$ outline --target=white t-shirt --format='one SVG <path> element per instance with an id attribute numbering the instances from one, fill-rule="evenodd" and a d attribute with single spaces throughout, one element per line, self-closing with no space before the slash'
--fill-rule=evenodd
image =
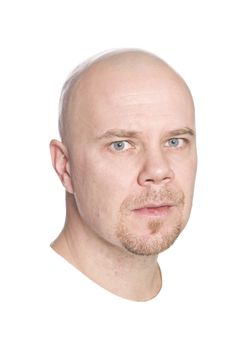
<path id="1" fill-rule="evenodd" d="M 193 285 L 184 283 L 183 288 L 178 288 L 172 275 L 161 266 L 163 273 L 163 286 L 159 294 L 151 300 L 146 302 L 138 302 L 126 300 L 111 293 L 99 286 L 75 268 L 48 246 L 31 254 L 26 263 L 15 282 L 16 290 L 11 290 L 7 298 L 12 301 L 6 305 L 5 325 L 2 340 L 4 344 L 3 349 L 47 350 L 66 349 L 72 350 L 77 349 L 115 349 L 119 350 L 134 349 L 205 350 L 222 349 L 229 344 L 234 343 L 230 333 L 231 324 L 227 330 L 227 315 L 220 315 L 213 304 L 211 308 L 204 295 L 198 295 L 198 290 L 193 290 Z M 246 349 L 242 343 L 243 347 L 235 347 L 235 349 Z M 218 322 L 225 320 L 224 326 Z"/>

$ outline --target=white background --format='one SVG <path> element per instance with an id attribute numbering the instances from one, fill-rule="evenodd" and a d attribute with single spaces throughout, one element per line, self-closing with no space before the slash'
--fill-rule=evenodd
<path id="1" fill-rule="evenodd" d="M 5 279 L 3 290 L 6 299 L 19 264 L 28 256 L 29 252 L 49 244 L 56 236 L 62 227 L 64 218 L 64 191 L 51 166 L 49 151 L 49 140 L 58 137 L 57 125 L 58 101 L 61 87 L 68 74 L 78 63 L 94 54 L 107 49 L 127 47 L 143 48 L 159 55 L 175 68 L 186 80 L 192 91 L 196 105 L 199 165 L 193 211 L 188 226 L 173 247 L 162 256 L 170 274 L 174 274 L 174 288 L 197 288 L 202 302 L 210 305 L 219 317 L 219 328 L 229 342 L 229 349 L 247 349 L 246 332 L 247 325 L 246 304 L 247 289 L 246 284 L 247 209 L 246 130 L 247 104 L 247 12 L 244 1 L 192 1 L 167 0 L 83 1 L 10 1 L 0 2 L 0 95 L 1 205 L 0 250 L 2 275 Z M 203 316 L 199 321 L 205 329 L 214 314 Z"/>

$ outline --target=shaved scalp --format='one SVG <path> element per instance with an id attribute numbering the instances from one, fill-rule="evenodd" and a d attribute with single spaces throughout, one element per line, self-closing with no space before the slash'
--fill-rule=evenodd
<path id="1" fill-rule="evenodd" d="M 76 99 L 76 93 L 83 81 L 86 83 L 90 77 L 90 73 L 94 71 L 97 67 L 104 70 L 111 68 L 118 70 L 123 69 L 134 69 L 150 67 L 160 68 L 166 71 L 167 74 L 184 86 L 186 90 L 190 93 L 189 89 L 184 81 L 175 70 L 172 69 L 167 63 L 157 56 L 149 52 L 138 49 L 121 49 L 117 50 L 105 51 L 90 58 L 78 65 L 71 73 L 65 82 L 62 89 L 59 105 L 59 131 L 62 142 L 68 147 L 72 136 L 72 132 L 75 122 L 73 117 L 75 113 L 74 110 L 75 105 L 78 101 Z M 79 96 L 81 100 L 87 97 L 82 95 Z"/>

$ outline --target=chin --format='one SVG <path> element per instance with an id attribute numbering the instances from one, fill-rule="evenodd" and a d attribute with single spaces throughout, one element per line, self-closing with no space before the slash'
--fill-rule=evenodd
<path id="1" fill-rule="evenodd" d="M 136 234 L 125 231 L 118 232 L 118 238 L 120 241 L 122 246 L 129 252 L 136 255 L 141 255 L 145 256 L 156 255 L 168 249 L 175 241 L 180 234 L 183 228 L 180 224 L 175 225 L 170 228 L 166 227 L 166 229 L 162 228 L 160 223 L 156 221 L 149 222 L 149 232 L 145 233 Z"/>

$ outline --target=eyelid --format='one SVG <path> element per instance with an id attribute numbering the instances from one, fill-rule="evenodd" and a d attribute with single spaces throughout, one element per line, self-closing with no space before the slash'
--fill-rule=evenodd
<path id="1" fill-rule="evenodd" d="M 190 142 L 189 141 L 187 138 L 179 137 L 172 137 L 168 139 L 168 141 L 167 139 L 165 143 L 166 145 L 169 141 L 174 140 L 179 140 L 184 141 L 182 142 L 186 144 Z M 173 148 L 182 148 L 183 146 L 184 145 L 175 147 Z"/>
<path id="2" fill-rule="evenodd" d="M 132 143 L 130 141 L 125 139 L 123 140 L 124 139 L 120 139 L 118 140 L 112 141 L 111 140 L 110 145 L 113 144 L 117 143 L 126 142 L 130 144 Z"/>
<path id="3" fill-rule="evenodd" d="M 133 144 L 128 140 L 122 140 L 121 139 L 113 141 L 108 144 L 110 148 L 111 146 L 111 149 L 113 145 L 119 143 L 124 143 L 124 142 L 128 144 L 130 146 L 128 147 L 123 150 L 122 151 L 122 152 L 126 151 L 128 151 L 126 150 L 132 147 L 133 149 Z M 115 151 L 117 151 L 116 148 Z"/>

